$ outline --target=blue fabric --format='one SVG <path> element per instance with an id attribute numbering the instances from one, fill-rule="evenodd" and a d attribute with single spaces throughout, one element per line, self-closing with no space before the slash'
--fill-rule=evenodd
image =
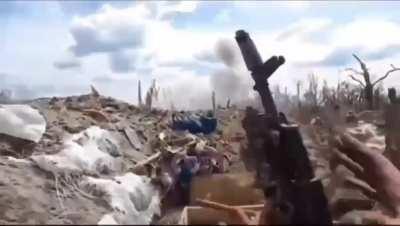
<path id="1" fill-rule="evenodd" d="M 217 126 L 217 122 L 216 118 L 201 117 L 200 120 L 202 127 L 202 132 L 205 134 L 209 134 L 215 131 Z"/>
<path id="2" fill-rule="evenodd" d="M 179 178 L 180 183 L 185 186 L 188 186 L 190 183 L 192 179 L 193 175 L 191 171 L 190 170 L 190 169 L 183 168 L 180 173 Z"/>
<path id="3" fill-rule="evenodd" d="M 187 130 L 191 133 L 195 134 L 198 133 L 209 134 L 215 131 L 217 126 L 217 120 L 214 118 L 210 118 L 202 116 L 198 119 L 188 118 L 184 120 L 176 121 L 174 121 L 172 127 L 176 130 Z"/>

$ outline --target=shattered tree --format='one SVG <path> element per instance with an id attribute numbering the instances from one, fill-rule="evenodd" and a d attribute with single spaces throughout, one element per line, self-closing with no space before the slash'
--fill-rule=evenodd
<path id="1" fill-rule="evenodd" d="M 372 82 L 369 70 L 364 62 L 355 54 L 353 54 L 353 56 L 359 63 L 362 71 L 359 71 L 352 68 L 348 68 L 345 70 L 353 73 L 357 75 L 361 75 L 363 78 L 364 82 L 357 78 L 352 74 L 348 74 L 352 80 L 353 80 L 360 84 L 363 89 L 363 94 L 366 102 L 366 106 L 368 110 L 373 110 L 375 106 L 374 103 L 374 89 L 377 84 L 381 82 L 385 79 L 392 73 L 396 71 L 400 70 L 400 68 L 395 67 L 393 64 L 391 65 L 392 69 L 388 70 L 385 74 L 385 75 L 376 80 L 377 81 Z"/>
<path id="2" fill-rule="evenodd" d="M 141 107 L 143 105 L 142 98 L 141 86 L 141 82 L 139 79 L 138 84 L 138 106 Z"/>
<path id="3" fill-rule="evenodd" d="M 301 107 L 301 97 L 300 99 L 301 88 L 302 84 L 300 80 L 299 79 L 296 83 L 296 89 L 297 103 L 299 110 Z"/>
<path id="4" fill-rule="evenodd" d="M 146 108 L 147 110 L 151 110 L 153 105 L 153 100 L 157 100 L 159 91 L 159 89 L 156 85 L 156 81 L 157 80 L 153 79 L 152 84 L 148 90 L 146 94 Z"/>
<path id="5" fill-rule="evenodd" d="M 398 132 L 400 129 L 400 118 L 398 117 L 400 113 L 400 100 L 397 96 L 395 88 L 391 88 L 389 89 L 388 90 L 388 97 L 390 102 L 391 103 L 386 106 L 385 112 L 385 116 L 386 126 L 385 125 L 386 131 L 385 141 L 386 145 L 386 151 L 392 152 L 393 151 L 398 151 L 400 147 L 400 141 L 399 137 Z"/>
<path id="6" fill-rule="evenodd" d="M 212 97 L 211 95 L 212 105 L 213 112 L 215 115 L 216 109 L 216 102 L 215 95 L 215 91 L 212 91 Z"/>

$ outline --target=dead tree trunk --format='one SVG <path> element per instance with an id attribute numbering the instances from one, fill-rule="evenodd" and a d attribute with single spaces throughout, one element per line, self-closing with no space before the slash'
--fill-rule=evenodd
<path id="1" fill-rule="evenodd" d="M 374 108 L 374 103 L 373 92 L 373 88 L 372 84 L 367 84 L 364 89 L 365 98 L 367 102 L 367 109 L 369 110 L 373 110 Z"/>
<path id="2" fill-rule="evenodd" d="M 313 74 L 309 74 L 308 79 L 309 87 L 307 93 L 305 94 L 306 100 L 307 98 L 311 105 L 312 112 L 315 113 L 319 111 L 319 98 L 320 100 L 319 91 L 319 83 L 318 78 L 315 74 L 311 73 Z"/>
<path id="3" fill-rule="evenodd" d="M 355 74 L 363 76 L 363 78 L 364 82 L 363 82 L 355 77 L 351 74 L 349 74 L 350 78 L 359 83 L 362 87 L 364 92 L 363 91 L 364 96 L 363 96 L 366 102 L 366 106 L 368 110 L 373 110 L 374 108 L 374 89 L 375 85 L 387 78 L 389 74 L 395 71 L 400 70 L 400 68 L 397 68 L 392 65 L 391 64 L 392 69 L 386 72 L 386 74 L 378 79 L 374 82 L 371 81 L 371 79 L 369 71 L 364 62 L 355 54 L 353 54 L 353 56 L 359 63 L 362 71 L 361 72 L 351 68 L 346 69 L 347 71 L 351 71 Z"/>
<path id="4" fill-rule="evenodd" d="M 231 101 L 229 97 L 227 101 L 226 108 L 229 109 L 230 107 L 230 105 Z"/>
<path id="5" fill-rule="evenodd" d="M 300 97 L 301 89 L 301 81 L 299 81 L 296 83 L 297 89 L 297 101 L 298 107 L 300 110 L 301 106 L 301 101 Z"/>
<path id="6" fill-rule="evenodd" d="M 400 130 L 400 119 L 398 116 L 400 113 L 400 99 L 396 95 L 396 91 L 393 87 L 388 90 L 388 95 L 390 103 L 386 106 L 385 113 L 385 133 L 386 131 L 385 140 L 386 147 L 385 154 L 390 160 L 394 162 L 396 166 L 400 166 L 400 135 L 398 131 Z"/>
<path id="7" fill-rule="evenodd" d="M 389 88 L 388 91 L 388 97 L 391 104 L 399 104 L 399 99 L 397 98 L 396 89 L 394 88 Z"/>
<path id="8" fill-rule="evenodd" d="M 377 87 L 379 88 L 375 88 L 374 93 L 374 97 L 375 101 L 374 99 L 375 107 L 377 109 L 382 109 L 384 101 L 384 97 L 382 96 L 382 92 L 383 88 L 381 87 Z"/>
<path id="9" fill-rule="evenodd" d="M 153 103 L 153 99 L 157 101 L 159 90 L 156 85 L 156 81 L 154 78 L 151 86 L 148 90 L 146 94 L 146 109 L 150 111 L 152 108 Z"/>
<path id="10" fill-rule="evenodd" d="M 138 106 L 141 107 L 143 105 L 142 98 L 141 86 L 141 82 L 139 79 L 138 84 Z"/>
<path id="11" fill-rule="evenodd" d="M 211 95 L 212 104 L 213 112 L 215 116 L 216 110 L 216 102 L 215 95 L 215 91 L 212 91 L 212 97 Z"/>
<path id="12" fill-rule="evenodd" d="M 373 84 L 371 83 L 369 70 L 368 69 L 366 66 L 366 65 L 357 55 L 353 54 L 354 58 L 358 61 L 362 70 L 361 76 L 362 75 L 364 79 L 364 97 L 367 103 L 367 109 L 372 110 L 374 106 L 373 89 Z"/>

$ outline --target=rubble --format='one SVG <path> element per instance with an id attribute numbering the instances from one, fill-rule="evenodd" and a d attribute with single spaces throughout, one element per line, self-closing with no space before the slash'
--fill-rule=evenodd
<path id="1" fill-rule="evenodd" d="M 140 140 L 136 132 L 128 127 L 125 127 L 125 128 L 121 130 L 123 130 L 125 134 L 133 148 L 135 148 L 137 150 L 141 150 L 143 149 L 143 145 Z"/>
<path id="2" fill-rule="evenodd" d="M 67 97 L 56 97 L 31 101 L 25 105 L 1 105 L 0 112 L 4 121 L 3 138 L 4 142 L 0 144 L 1 155 L 6 155 L 6 166 L 12 166 L 21 173 L 27 170 L 32 171 L 31 177 L 44 183 L 41 187 L 48 187 L 41 200 L 42 209 L 49 216 L 31 215 L 30 221 L 24 221 L 23 212 L 16 212 L 2 219 L 10 219 L 4 222 L 46 223 L 127 224 L 150 224 L 165 216 L 167 208 L 176 208 L 162 200 L 175 197 L 169 193 L 174 192 L 178 178 L 170 159 L 184 158 L 189 152 L 197 156 L 201 169 L 200 174 L 207 175 L 224 172 L 224 170 L 213 170 L 217 165 L 220 169 L 226 165 L 226 151 L 231 144 L 222 144 L 221 135 L 209 131 L 206 135 L 170 129 L 171 121 L 170 112 L 153 109 L 149 111 L 102 95 L 92 86 L 91 94 Z M 20 184 L 11 184 L 16 192 L 15 198 L 27 193 L 26 188 L 22 189 Z M 96 212 L 83 217 L 76 211 L 78 203 L 82 208 Z M 40 200 L 33 200 L 31 206 L 35 206 Z M 16 150 L 29 150 L 16 155 Z M 2 178 L 1 183 L 8 181 Z M 95 208 L 98 202 L 103 203 Z M 231 119 L 227 117 L 224 123 Z"/>
<path id="3" fill-rule="evenodd" d="M 155 109 L 137 107 L 110 97 L 104 97 L 92 86 L 91 94 L 35 100 L 25 105 L 0 105 L 0 116 L 4 125 L 0 131 L 0 167 L 3 171 L 0 175 L 0 203 L 10 203 L 0 215 L 0 223 L 65 224 L 156 224 L 166 222 L 173 224 L 203 223 L 208 224 L 237 222 L 222 211 L 198 206 L 197 198 L 232 206 L 239 206 L 258 211 L 262 209 L 264 198 L 262 191 L 257 188 L 252 166 L 252 158 L 241 122 L 245 112 L 233 106 L 227 109 L 217 108 L 211 120 L 216 124 L 200 132 L 176 127 L 176 122 L 189 122 L 191 117 L 202 126 L 200 118 L 206 115 L 200 111 L 180 113 Z M 346 185 L 345 177 L 350 175 L 344 166 L 334 162 L 325 121 L 315 116 L 310 124 L 302 126 L 301 132 L 316 174 L 316 179 L 322 179 L 336 222 L 349 222 L 349 212 L 356 210 L 375 210 L 374 202 Z M 384 131 L 373 123 L 382 114 L 369 112 L 359 115 L 358 120 L 345 125 L 345 130 L 378 152 L 383 152 L 385 148 Z M 179 186 L 179 160 L 193 168 L 194 176 L 191 184 L 190 203 L 182 207 Z M 39 197 L 28 200 L 29 220 L 19 203 L 35 194 Z M 32 181 L 32 189 L 24 180 Z"/>

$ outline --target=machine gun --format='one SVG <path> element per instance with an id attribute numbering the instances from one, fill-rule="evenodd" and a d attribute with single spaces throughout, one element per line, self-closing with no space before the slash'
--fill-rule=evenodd
<path id="1" fill-rule="evenodd" d="M 260 184 L 262 185 L 265 196 L 273 204 L 274 210 L 278 211 L 280 217 L 279 224 L 316 224 L 331 225 L 332 221 L 328 207 L 328 203 L 324 193 L 322 184 L 320 180 L 315 180 L 313 169 L 309 160 L 307 151 L 304 145 L 297 125 L 290 124 L 283 113 L 278 112 L 268 85 L 268 79 L 285 61 L 283 56 L 273 56 L 264 63 L 248 33 L 242 30 L 238 30 L 235 38 L 238 44 L 247 67 L 255 83 L 254 89 L 260 94 L 265 113 L 260 115 L 255 109 L 249 108 L 246 109 L 246 116 L 243 122 L 243 126 L 246 131 L 250 147 L 255 153 L 258 179 L 263 180 Z"/>

